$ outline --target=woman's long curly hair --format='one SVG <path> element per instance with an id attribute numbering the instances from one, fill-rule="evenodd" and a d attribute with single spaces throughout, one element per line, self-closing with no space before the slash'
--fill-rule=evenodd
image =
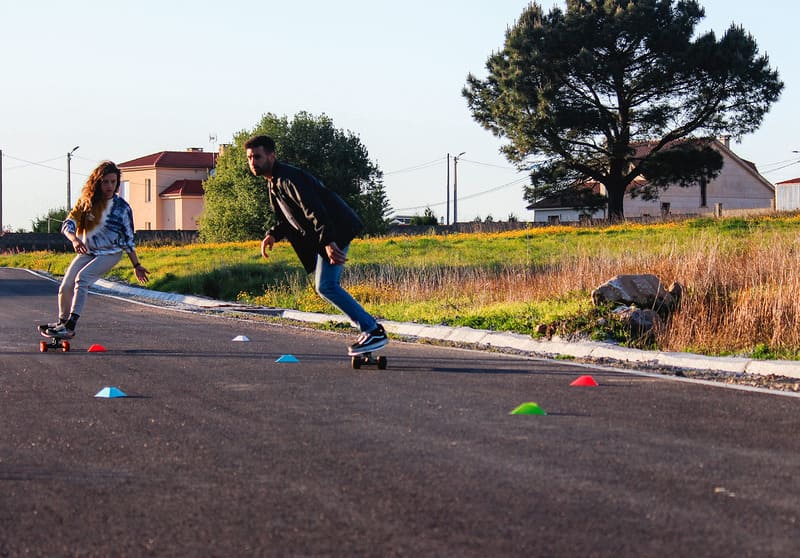
<path id="1" fill-rule="evenodd" d="M 84 212 L 88 212 L 92 210 L 94 203 L 102 199 L 102 191 L 100 187 L 103 177 L 109 174 L 116 174 L 117 178 L 117 187 L 114 193 L 118 192 L 121 181 L 121 171 L 112 161 L 108 160 L 100 163 L 92 172 L 84 184 L 82 188 L 80 197 L 75 205 Z"/>

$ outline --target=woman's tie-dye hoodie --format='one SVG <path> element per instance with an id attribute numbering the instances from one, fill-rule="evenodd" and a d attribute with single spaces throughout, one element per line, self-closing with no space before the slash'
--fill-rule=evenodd
<path id="1" fill-rule="evenodd" d="M 134 235 L 132 211 L 128 203 L 117 195 L 109 200 L 101 200 L 93 203 L 92 211 L 87 212 L 75 206 L 70 212 L 63 224 L 61 230 L 64 234 L 70 232 L 78 235 L 87 247 L 90 254 L 97 255 L 105 255 L 117 253 L 121 251 L 128 253 L 134 250 Z"/>

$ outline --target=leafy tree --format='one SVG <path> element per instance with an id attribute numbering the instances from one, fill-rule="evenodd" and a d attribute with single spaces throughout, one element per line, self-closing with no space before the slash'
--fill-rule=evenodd
<path id="1" fill-rule="evenodd" d="M 696 0 L 567 0 L 566 11 L 556 8 L 545 14 L 539 4 L 531 3 L 507 32 L 503 49 L 488 58 L 486 80 L 469 75 L 463 93 L 475 120 L 498 136 L 510 141 L 502 149 L 508 159 L 523 168 L 536 161 L 524 198 L 533 203 L 547 191 L 571 189 L 590 180 L 605 185 L 610 218 L 624 218 L 623 201 L 627 186 L 640 175 L 651 181 L 650 196 L 672 179 L 683 185 L 712 178 L 721 166 L 721 157 L 712 149 L 699 146 L 689 159 L 685 156 L 695 142 L 677 142 L 683 138 L 715 136 L 722 133 L 738 138 L 757 129 L 771 105 L 778 99 L 783 86 L 766 55 L 759 55 L 755 40 L 739 26 L 732 25 L 718 41 L 713 31 L 694 38 L 694 28 L 706 14 Z M 683 151 L 677 155 L 668 153 L 678 144 Z M 648 142 L 648 149 L 637 149 L 637 142 Z"/>
<path id="2" fill-rule="evenodd" d="M 410 219 L 410 225 L 417 226 L 433 226 L 438 225 L 438 219 L 430 207 L 425 209 L 423 216 L 416 215 Z"/>
<path id="3" fill-rule="evenodd" d="M 38 217 L 32 221 L 32 232 L 39 233 L 56 232 L 60 232 L 61 227 L 68 214 L 68 209 L 64 208 L 52 209 L 43 217 Z"/>
<path id="4" fill-rule="evenodd" d="M 326 186 L 340 195 L 360 216 L 365 223 L 367 235 L 385 232 L 390 208 L 383 184 L 382 172 L 369 158 L 368 153 L 358 137 L 351 132 L 335 128 L 332 120 L 325 115 L 315 116 L 301 111 L 291 119 L 267 113 L 252 130 L 244 130 L 235 135 L 233 144 L 225 149 L 218 158 L 215 174 L 204 183 L 205 195 L 205 211 L 200 221 L 200 234 L 204 240 L 244 240 L 262 237 L 273 219 L 263 178 L 252 176 L 248 168 L 243 143 L 253 135 L 266 134 L 275 140 L 278 159 L 305 169 L 321 180 Z"/>

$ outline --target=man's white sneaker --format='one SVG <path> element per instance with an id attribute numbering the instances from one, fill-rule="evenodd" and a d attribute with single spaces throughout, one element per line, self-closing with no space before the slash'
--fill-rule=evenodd
<path id="1" fill-rule="evenodd" d="M 356 342 L 349 347 L 348 355 L 352 356 L 369 352 L 382 348 L 388 343 L 388 337 L 383 327 L 379 324 L 372 332 L 363 332 Z"/>

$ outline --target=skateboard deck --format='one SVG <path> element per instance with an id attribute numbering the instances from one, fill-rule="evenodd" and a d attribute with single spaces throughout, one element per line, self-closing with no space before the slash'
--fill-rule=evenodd
<path id="1" fill-rule="evenodd" d="M 70 349 L 70 343 L 69 341 L 70 337 L 50 335 L 46 333 L 47 324 L 37 326 L 37 329 L 41 335 L 50 341 L 41 340 L 39 346 L 40 352 L 46 352 L 51 349 L 54 350 L 60 350 L 67 353 Z"/>
<path id="2" fill-rule="evenodd" d="M 372 354 L 375 352 L 384 348 L 380 346 L 380 348 L 365 352 L 356 354 L 347 354 L 351 357 L 352 369 L 360 369 L 362 366 L 377 365 L 378 369 L 386 369 L 388 362 L 387 357 L 382 355 L 377 357 Z"/>

